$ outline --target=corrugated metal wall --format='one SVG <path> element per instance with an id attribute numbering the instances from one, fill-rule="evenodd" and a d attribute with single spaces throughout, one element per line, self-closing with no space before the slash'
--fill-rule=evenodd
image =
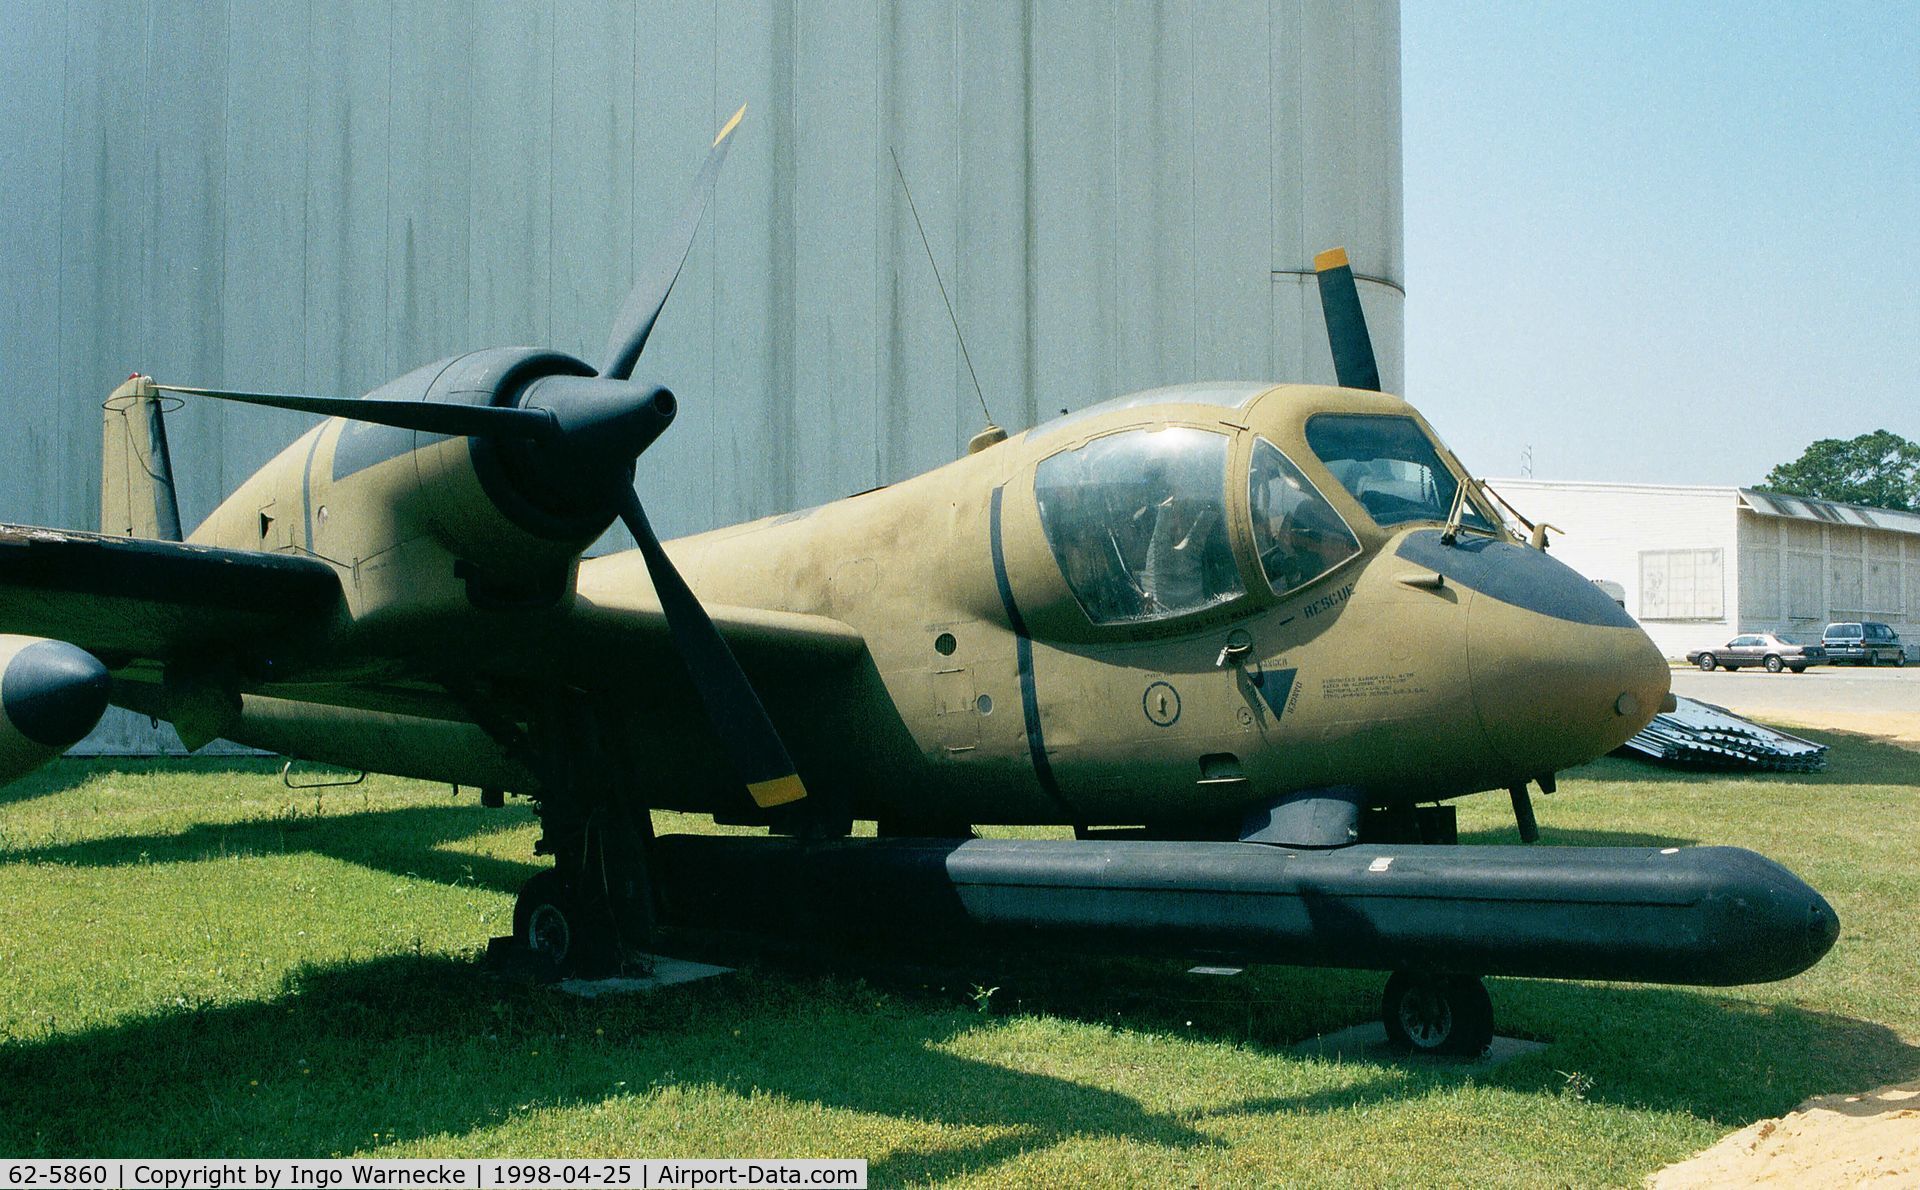
<path id="1" fill-rule="evenodd" d="M 831 499 L 953 458 L 981 418 L 886 150 L 898 148 L 996 419 L 1011 429 L 1142 386 L 1200 378 L 1333 379 L 1309 268 L 1316 249 L 1345 243 L 1360 275 L 1388 388 L 1400 383 L 1402 282 L 1398 8 L 1394 0 L 1225 4 L 955 0 L 945 3 L 410 3 L 403 0 L 9 0 L 0 11 L 0 411 L 0 520 L 90 527 L 96 522 L 99 400 L 135 368 L 174 383 L 354 395 L 418 363 L 473 347 L 523 342 L 594 354 L 655 233 L 676 211 L 713 131 L 741 101 L 750 105 L 702 235 L 642 367 L 682 397 L 679 424 L 643 461 L 642 485 L 662 532 L 682 532 Z M 183 515 L 191 524 L 307 423 L 300 416 L 198 402 L 171 420 Z"/>

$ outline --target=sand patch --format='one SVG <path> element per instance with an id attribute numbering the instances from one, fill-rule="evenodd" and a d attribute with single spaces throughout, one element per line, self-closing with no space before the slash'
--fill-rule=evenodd
<path id="1" fill-rule="evenodd" d="M 1920 1186 L 1920 1080 L 1856 1095 L 1831 1095 L 1810 1099 L 1782 1118 L 1762 1121 L 1732 1134 L 1698 1155 L 1652 1174 L 1645 1183 L 1656 1190 L 1685 1190 L 1696 1187 L 1791 1185 L 1798 1187 Z"/>
<path id="2" fill-rule="evenodd" d="M 1879 712 L 1832 710 L 1784 709 L 1769 707 L 1740 708 L 1730 707 L 1735 713 L 1789 730 L 1800 727 L 1859 734 L 1912 750 L 1920 751 L 1920 717 L 1910 712 Z"/>

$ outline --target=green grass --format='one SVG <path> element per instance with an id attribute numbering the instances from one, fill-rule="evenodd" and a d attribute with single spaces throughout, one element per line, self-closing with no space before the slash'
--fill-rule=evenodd
<path id="1" fill-rule="evenodd" d="M 1920 948 L 1920 755 L 1834 735 L 1828 774 L 1740 779 L 1668 772 L 1608 759 L 1562 777 L 1561 793 L 1538 802 L 1548 844 L 1710 842 L 1746 845 L 1787 863 L 1836 904 L 1844 934 L 1824 963 L 1784 984 L 1724 990 L 1490 980 L 1501 1031 L 1550 1041 L 1548 1049 L 1487 1072 L 1296 1058 L 1291 1043 L 1373 1015 L 1378 974 L 1268 969 L 1225 980 L 1186 976 L 1178 964 L 1077 959 L 970 959 L 937 968 L 871 960 L 758 962 L 734 975 L 644 996 L 588 1001 L 480 976 L 478 951 L 509 922 L 512 889 L 535 869 L 532 818 L 522 809 L 488 811 L 439 787 L 375 777 L 355 788 L 290 793 L 264 762 L 62 763 L 0 794 L 0 1155 L 442 1155 L 855 1156 L 870 1160 L 873 1184 L 1630 1184 L 1737 1127 L 1820 1093 L 1863 1089 L 1920 1074 L 1920 1004 L 1912 966 Z M 1461 802 L 1468 842 L 1516 842 L 1501 796 Z"/>

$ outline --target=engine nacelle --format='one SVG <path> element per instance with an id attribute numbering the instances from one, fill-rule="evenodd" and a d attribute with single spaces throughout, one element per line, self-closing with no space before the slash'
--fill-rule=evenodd
<path id="1" fill-rule="evenodd" d="M 41 766 L 83 739 L 98 724 L 108 704 L 112 683 L 107 668 L 88 652 L 65 642 L 17 635 L 0 635 L 0 784 L 10 782 Z"/>
<path id="2" fill-rule="evenodd" d="M 537 608 L 565 596 L 577 557 L 611 524 L 632 481 L 636 457 L 672 422 L 674 403 L 669 391 L 595 376 L 588 364 L 566 354 L 529 348 L 482 350 L 420 367 L 366 394 L 371 401 L 536 410 L 545 417 L 519 434 L 449 435 L 348 418 L 333 420 L 293 444 L 232 494 L 192 539 L 229 548 L 306 551 L 342 566 L 356 619 L 444 610 L 452 603 Z"/>
<path id="3" fill-rule="evenodd" d="M 409 493 L 395 493 L 455 555 L 494 569 L 510 570 L 568 559 L 590 544 L 613 520 L 614 509 L 572 493 L 551 494 L 525 474 L 513 444 L 428 434 L 351 422 L 344 430 L 341 450 L 347 461 L 334 466 L 336 479 L 358 468 L 358 451 L 375 460 L 410 453 L 415 461 L 408 478 Z M 522 404 L 532 386 L 551 376 L 591 376 L 591 369 L 581 361 L 558 352 L 509 348 L 478 351 L 419 368 L 367 394 L 372 399 L 511 407 Z"/>
<path id="4" fill-rule="evenodd" d="M 346 432 L 357 437 L 409 436 L 415 464 L 407 503 L 452 554 L 505 579 L 570 561 L 602 534 L 616 515 L 615 491 L 631 484 L 635 455 L 671 421 L 674 410 L 672 394 L 660 389 L 641 399 L 641 386 L 595 378 L 590 367 L 578 359 L 552 351 L 508 347 L 478 351 L 417 370 L 367 395 L 371 398 L 546 409 L 556 418 L 554 438 L 538 442 L 509 438 L 459 438 L 353 424 Z"/>

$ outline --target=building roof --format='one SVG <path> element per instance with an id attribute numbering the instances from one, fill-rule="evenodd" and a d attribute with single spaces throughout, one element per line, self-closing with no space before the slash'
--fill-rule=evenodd
<path id="1" fill-rule="evenodd" d="M 1528 479 L 1487 479 L 1497 491 L 1504 485 L 1563 489 L 1691 495 L 1718 493 L 1737 500 L 1740 506 L 1763 516 L 1890 531 L 1920 536 L 1920 513 L 1897 511 L 1722 485 L 1686 485 Z"/>
<path id="2" fill-rule="evenodd" d="M 1762 515 L 1878 529 L 1920 535 L 1920 513 L 1897 511 L 1740 488 L 1738 492 L 1742 505 Z"/>

